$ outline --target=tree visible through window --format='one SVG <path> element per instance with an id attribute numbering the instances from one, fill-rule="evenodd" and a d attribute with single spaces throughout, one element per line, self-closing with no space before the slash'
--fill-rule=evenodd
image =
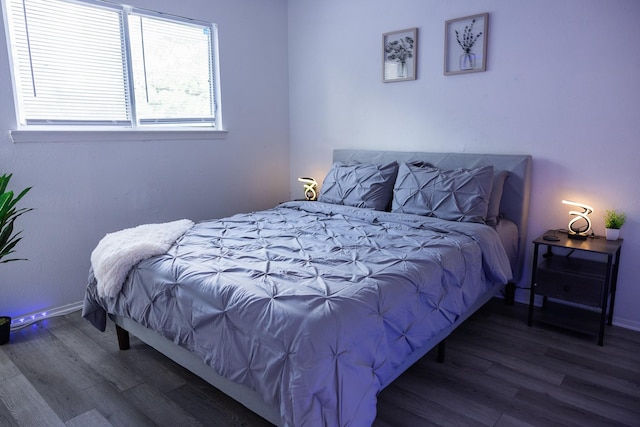
<path id="1" fill-rule="evenodd" d="M 102 2 L 84 2 L 64 0 L 7 0 L 8 38 L 12 55 L 14 83 L 20 124 L 25 126 L 42 125 L 145 126 L 158 125 L 219 127 L 215 65 L 217 60 L 215 25 L 179 17 Z"/>

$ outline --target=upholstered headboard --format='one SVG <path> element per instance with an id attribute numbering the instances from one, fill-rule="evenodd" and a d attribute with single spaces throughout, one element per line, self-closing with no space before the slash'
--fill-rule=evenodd
<path id="1" fill-rule="evenodd" d="M 518 227 L 519 234 L 517 271 L 513 272 L 514 282 L 518 282 L 521 278 L 523 270 L 525 251 L 527 243 L 526 238 L 530 194 L 532 159 L 530 155 L 486 154 L 413 152 L 336 149 L 333 154 L 333 161 L 348 162 L 352 161 L 383 164 L 394 160 L 408 162 L 422 161 L 442 169 L 475 168 L 492 165 L 495 171 L 509 170 L 509 176 L 505 183 L 500 208 L 501 215 L 515 223 Z"/>

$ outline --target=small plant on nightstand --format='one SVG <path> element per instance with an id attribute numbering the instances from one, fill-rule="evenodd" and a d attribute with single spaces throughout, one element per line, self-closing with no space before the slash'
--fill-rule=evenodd
<path id="1" fill-rule="evenodd" d="M 617 240 L 619 236 L 619 231 L 622 226 L 626 220 L 626 215 L 624 212 L 620 212 L 613 210 L 606 210 L 605 213 L 604 219 L 606 231 L 606 236 L 607 240 Z"/>

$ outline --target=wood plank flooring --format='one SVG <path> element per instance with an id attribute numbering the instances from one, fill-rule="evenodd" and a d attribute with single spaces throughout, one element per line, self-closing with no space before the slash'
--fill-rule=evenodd
<path id="1" fill-rule="evenodd" d="M 532 328 L 526 326 L 526 307 L 522 305 L 507 306 L 495 299 L 471 318 L 448 339 L 445 364 L 436 363 L 434 351 L 426 356 L 380 393 L 375 427 L 456 426 L 640 426 L 640 333 L 615 327 L 607 327 L 604 347 L 597 346 L 595 337 L 536 324 Z M 130 351 L 118 351 L 113 324 L 106 333 L 98 332 L 77 313 L 47 320 L 13 333 L 9 345 L 0 346 L 0 426 L 227 426 L 266 427 L 270 424 L 133 337 Z"/>

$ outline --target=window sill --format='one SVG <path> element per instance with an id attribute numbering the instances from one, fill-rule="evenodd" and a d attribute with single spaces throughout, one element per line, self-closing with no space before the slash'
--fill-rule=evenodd
<path id="1" fill-rule="evenodd" d="M 228 132 L 224 130 L 202 129 L 164 129 L 144 130 L 120 129 L 118 130 L 110 129 L 108 130 L 16 130 L 10 131 L 10 137 L 14 143 L 47 142 L 102 142 L 125 141 L 155 141 L 184 140 L 202 140 L 225 139 Z"/>

